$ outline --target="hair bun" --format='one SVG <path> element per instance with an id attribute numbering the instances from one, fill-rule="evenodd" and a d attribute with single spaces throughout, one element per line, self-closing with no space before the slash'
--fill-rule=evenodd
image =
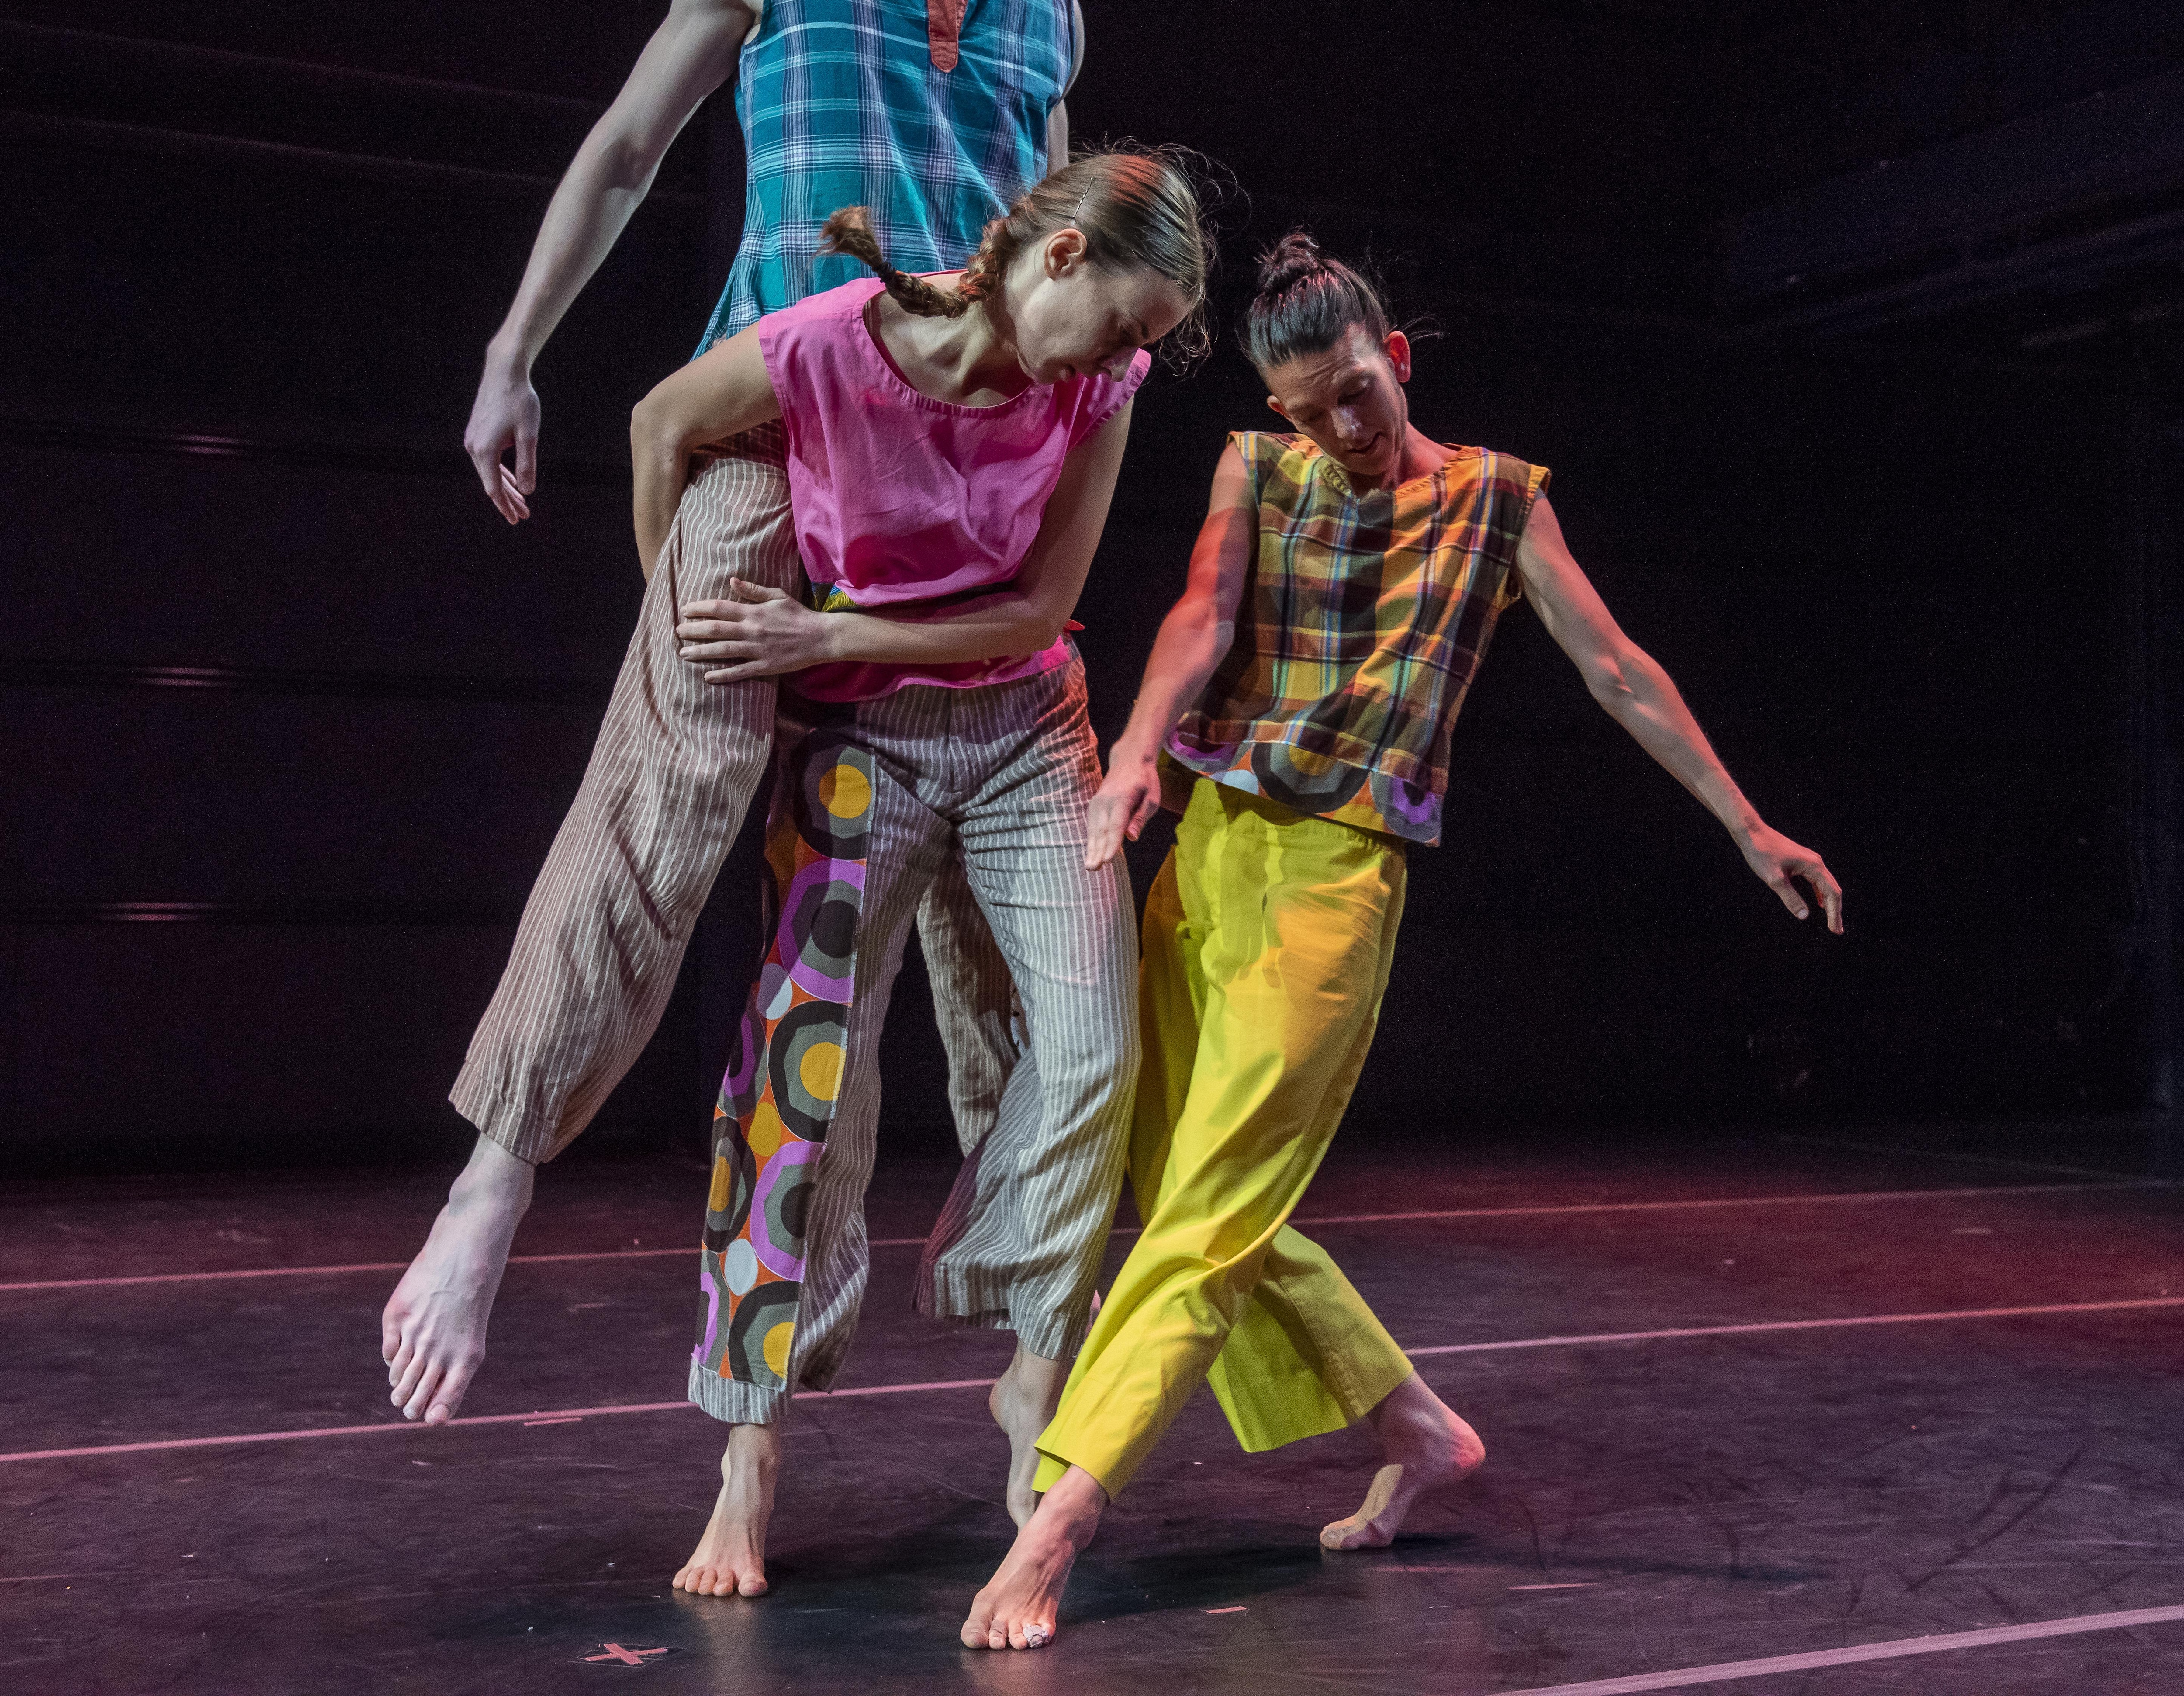
<path id="1" fill-rule="evenodd" d="M 1312 237 L 1302 232 L 1294 232 L 1282 237 L 1262 258 L 1257 281 L 1257 292 L 1262 296 L 1283 293 L 1303 278 L 1324 268 L 1326 257 Z"/>

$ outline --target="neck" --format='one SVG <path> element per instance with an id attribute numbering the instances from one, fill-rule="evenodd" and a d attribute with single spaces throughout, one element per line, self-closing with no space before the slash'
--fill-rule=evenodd
<path id="1" fill-rule="evenodd" d="M 1430 473 L 1447 460 L 1447 452 L 1406 421 L 1402 452 L 1391 460 L 1387 471 L 1376 479 L 1357 478 L 1353 481 L 1357 488 L 1390 489 Z"/>
<path id="2" fill-rule="evenodd" d="M 992 297 L 977 303 L 960 318 L 926 317 L 913 314 L 884 293 L 879 296 L 882 329 L 889 349 L 916 388 L 936 397 L 978 404 L 982 397 L 1011 398 L 1028 386 L 1016 349 L 1005 303 Z M 933 280 L 945 287 L 957 281 L 953 275 Z"/>

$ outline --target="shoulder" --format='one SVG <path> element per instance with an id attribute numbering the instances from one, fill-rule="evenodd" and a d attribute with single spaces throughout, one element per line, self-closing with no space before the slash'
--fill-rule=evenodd
<path id="1" fill-rule="evenodd" d="M 861 319 L 865 304 L 882 287 L 877 278 L 861 278 L 816 294 L 761 316 L 756 326 L 760 343 L 769 362 L 825 357 L 834 349 L 850 355 L 870 343 Z"/>
<path id="2" fill-rule="evenodd" d="M 764 316 L 760 323 L 779 326 L 835 325 L 859 320 L 866 304 L 883 287 L 877 277 L 866 276 L 812 294 Z"/>
<path id="3" fill-rule="evenodd" d="M 1455 447 L 1444 467 L 1448 496 L 1453 499 L 1472 500 L 1497 507 L 1513 507 L 1519 522 L 1546 486 L 1549 477 L 1547 469 L 1509 454 L 1479 446 Z"/>
<path id="4" fill-rule="evenodd" d="M 1065 379 L 1053 387 L 1053 402 L 1056 413 L 1066 421 L 1072 446 L 1083 442 L 1103 427 L 1133 399 L 1150 370 L 1150 355 L 1141 349 L 1134 354 L 1123 377 L 1112 377 L 1102 372 Z"/>

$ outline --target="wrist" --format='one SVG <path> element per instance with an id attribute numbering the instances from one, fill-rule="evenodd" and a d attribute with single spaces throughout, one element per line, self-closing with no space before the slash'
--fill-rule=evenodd
<path id="1" fill-rule="evenodd" d="M 538 350 L 527 335 L 512 324 L 505 324 L 488 343 L 486 362 L 488 371 L 510 379 L 528 382 Z"/>
<path id="2" fill-rule="evenodd" d="M 1139 730 L 1134 726 L 1126 729 L 1111 747 L 1109 763 L 1111 771 L 1139 767 L 1150 768 L 1156 764 L 1162 739 Z"/>

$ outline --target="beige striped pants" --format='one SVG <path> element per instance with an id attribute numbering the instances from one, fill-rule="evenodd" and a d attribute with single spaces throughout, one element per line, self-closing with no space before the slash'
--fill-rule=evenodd
<path id="1" fill-rule="evenodd" d="M 1013 1329 L 1033 1353 L 1063 1359 L 1081 1344 L 1123 1171 L 1139 1052 L 1134 904 L 1122 862 L 1086 869 L 1087 811 L 1100 775 L 1080 661 L 1030 678 L 968 689 L 912 686 L 878 700 L 829 706 L 783 692 L 768 852 L 777 889 L 773 948 L 759 975 L 721 1103 L 701 1265 L 702 1305 L 688 1381 L 691 1400 L 726 1421 L 770 1422 L 796 1388 L 826 1389 L 847 1357 L 868 1274 L 863 1196 L 872 1170 L 879 1103 L 878 1041 L 911 916 L 938 872 L 958 861 L 1017 986 L 1028 1052 L 1008 1080 L 999 1122 L 973 1154 L 928 1249 L 918 1305 L 944 1316 Z"/>
<path id="2" fill-rule="evenodd" d="M 504 978 L 476 1034 L 449 1099 L 465 1117 L 510 1152 L 534 1165 L 552 1158 L 581 1132 L 641 1052 L 659 1023 L 694 923 L 766 767 L 775 729 L 775 680 L 713 687 L 677 655 L 677 608 L 692 599 L 726 598 L 732 575 L 800 594 L 801 578 L 777 424 L 754 432 L 695 471 L 653 576 L 583 780 L 528 899 Z M 1017 1054 L 1012 985 L 957 862 L 941 866 L 919 914 L 960 1137 L 967 1155 L 981 1145 L 998 1119 Z"/>

